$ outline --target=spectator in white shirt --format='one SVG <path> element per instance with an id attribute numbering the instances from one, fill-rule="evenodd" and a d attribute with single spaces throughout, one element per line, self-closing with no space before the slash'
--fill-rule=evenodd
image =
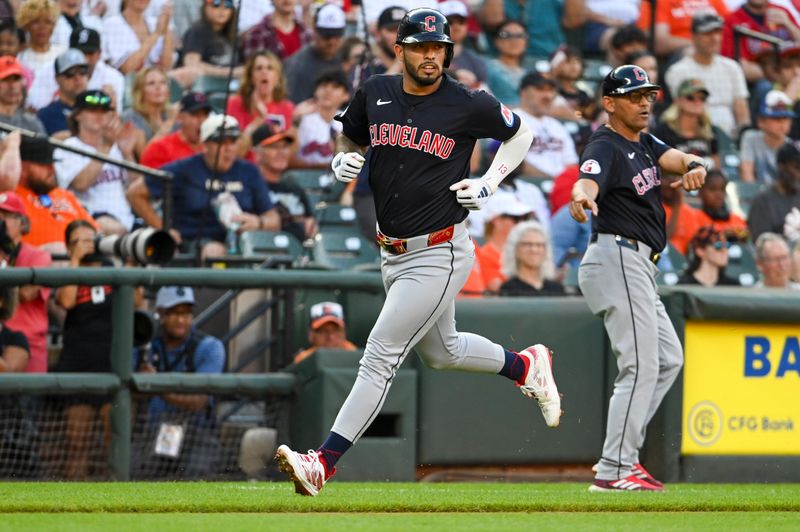
<path id="1" fill-rule="evenodd" d="M 295 120 L 298 125 L 298 148 L 293 159 L 291 166 L 297 168 L 303 167 L 310 168 L 327 168 L 333 159 L 334 137 L 341 132 L 342 124 L 333 118 L 349 99 L 348 81 L 343 72 L 335 70 L 323 73 L 317 78 L 313 99 L 301 103 L 295 110 Z"/>
<path id="2" fill-rule="evenodd" d="M 17 58 L 21 64 L 30 70 L 34 75 L 34 80 L 28 91 L 26 102 L 27 107 L 37 110 L 49 104 L 55 97 L 58 87 L 55 80 L 54 63 L 56 58 L 67 49 L 65 45 L 51 44 L 51 39 L 56 22 L 59 16 L 59 7 L 51 0 L 26 0 L 20 5 L 17 15 L 18 26 L 24 30 L 28 36 L 27 48 L 20 53 Z"/>
<path id="3" fill-rule="evenodd" d="M 131 229 L 134 217 L 125 194 L 129 178 L 126 171 L 118 166 L 88 158 L 65 150 L 56 150 L 55 160 L 56 175 L 60 186 L 72 190 L 96 220 L 103 234 L 121 234 Z M 113 110 L 110 96 L 101 91 L 91 90 L 78 94 L 74 109 L 68 121 L 73 136 L 64 141 L 67 145 L 101 153 L 116 159 L 134 160 L 133 151 L 135 140 L 135 131 L 131 123 L 124 124 Z"/>
<path id="4" fill-rule="evenodd" d="M 156 19 L 144 16 L 151 0 L 127 0 L 121 13 L 107 17 L 104 21 L 102 42 L 103 48 L 103 58 L 126 75 L 148 66 L 159 66 L 165 70 L 171 69 L 174 62 L 174 39 L 169 27 L 172 8 L 170 3 L 165 3 Z M 144 39 L 140 39 L 140 35 L 145 35 Z"/>
<path id="5" fill-rule="evenodd" d="M 70 48 L 76 48 L 84 53 L 89 67 L 89 81 L 86 89 L 102 90 L 111 96 L 118 114 L 122 112 L 125 87 L 125 78 L 119 71 L 101 60 L 101 41 L 100 34 L 93 29 L 85 28 L 73 32 L 69 40 Z"/>

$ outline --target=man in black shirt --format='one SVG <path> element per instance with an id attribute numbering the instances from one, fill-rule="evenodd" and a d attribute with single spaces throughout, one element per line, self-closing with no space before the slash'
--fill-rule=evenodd
<path id="1" fill-rule="evenodd" d="M 339 119 L 343 125 L 332 167 L 338 180 L 348 182 L 359 175 L 369 145 L 368 162 L 379 227 L 377 237 L 382 250 L 382 273 L 388 297 L 368 340 L 355 384 L 338 415 L 329 436 L 319 449 L 302 455 L 282 444 L 276 455 L 282 470 L 290 474 L 298 493 L 315 496 L 335 470 L 335 463 L 363 434 L 379 412 L 397 369 L 413 347 L 430 367 L 500 374 L 515 381 L 525 395 L 537 399 L 548 426 L 557 426 L 561 416 L 560 399 L 552 374 L 549 348 L 537 343 L 518 354 L 475 334 L 455 331 L 454 299 L 469 276 L 476 254 L 464 223 L 469 209 L 481 209 L 503 179 L 522 161 L 531 144 L 532 136 L 518 117 L 485 92 L 471 92 L 443 72 L 452 57 L 453 46 L 446 17 L 434 9 L 415 9 L 406 14 L 398 29 L 394 51 L 402 66 L 402 75 L 374 76 L 361 86 Z M 503 142 L 485 176 L 468 180 L 470 158 L 477 138 L 493 137 Z"/>
<path id="2" fill-rule="evenodd" d="M 608 123 L 593 134 L 582 154 L 579 177 L 573 188 L 570 212 L 579 223 L 587 221 L 586 208 L 592 211 L 592 238 L 579 270 L 579 285 L 592 312 L 602 317 L 617 360 L 619 372 L 609 407 L 606 438 L 591 491 L 659 491 L 664 488 L 639 463 L 639 451 L 643 444 L 646 427 L 682 367 L 682 347 L 656 290 L 657 260 L 666 243 L 665 213 L 661 199 L 661 170 L 683 176 L 669 186 L 698 190 L 704 182 L 706 171 L 701 158 L 669 147 L 652 135 L 641 131 L 648 125 L 651 106 L 660 87 L 651 83 L 641 66 L 623 65 L 611 71 L 602 84 L 603 104 L 609 116 Z"/>

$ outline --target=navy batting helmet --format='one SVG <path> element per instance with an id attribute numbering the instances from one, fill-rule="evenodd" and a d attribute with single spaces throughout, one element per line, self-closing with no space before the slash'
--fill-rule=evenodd
<path id="1" fill-rule="evenodd" d="M 397 33 L 396 44 L 409 44 L 427 42 L 441 42 L 447 44 L 447 49 L 443 67 L 448 68 L 453 56 L 453 42 L 450 37 L 450 28 L 446 17 L 439 11 L 427 8 L 417 8 L 408 12 L 399 24 Z"/>
<path id="2" fill-rule="evenodd" d="M 650 89 L 657 90 L 662 88 L 659 85 L 651 83 L 645 70 L 639 66 L 631 65 L 622 65 L 612 70 L 605 78 L 602 83 L 602 96 L 614 96 L 623 95 L 633 91 L 644 89 Z"/>

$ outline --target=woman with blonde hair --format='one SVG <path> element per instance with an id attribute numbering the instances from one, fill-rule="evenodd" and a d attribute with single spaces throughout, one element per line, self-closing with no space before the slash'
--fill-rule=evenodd
<path id="1" fill-rule="evenodd" d="M 525 221 L 517 224 L 508 235 L 503 251 L 502 260 L 502 271 L 507 280 L 500 288 L 500 295 L 509 296 L 549 296 L 566 295 L 563 286 L 554 279 L 556 272 L 552 256 L 552 248 L 547 234 L 541 223 L 534 221 Z"/>
<path id="2" fill-rule="evenodd" d="M 58 86 L 55 80 L 54 63 L 56 58 L 67 49 L 62 45 L 51 44 L 51 40 L 60 12 L 59 8 L 53 0 L 26 0 L 20 5 L 17 15 L 17 25 L 26 32 L 27 47 L 17 57 L 18 61 L 32 72 L 34 76 L 34 80 L 29 89 L 25 106 L 39 109 L 49 104 L 55 97 L 58 90 Z"/>
<path id="3" fill-rule="evenodd" d="M 175 123 L 178 107 L 169 105 L 169 82 L 166 74 L 160 67 L 147 67 L 137 74 L 132 85 L 132 107 L 122 114 L 123 122 L 132 122 L 138 132 L 134 152 L 138 160 L 146 144 L 153 140 L 171 133 Z"/>
<path id="4" fill-rule="evenodd" d="M 242 76 L 239 93 L 228 100 L 227 113 L 236 118 L 243 132 L 239 139 L 239 155 L 245 155 L 251 148 L 251 133 L 266 122 L 274 122 L 283 130 L 291 129 L 294 110 L 294 105 L 287 97 L 287 85 L 282 63 L 276 55 L 268 51 L 261 51 L 251 56 L 246 62 Z"/>

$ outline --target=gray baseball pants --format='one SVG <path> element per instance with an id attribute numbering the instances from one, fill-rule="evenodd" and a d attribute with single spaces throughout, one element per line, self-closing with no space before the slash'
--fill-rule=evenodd
<path id="1" fill-rule="evenodd" d="M 456 331 L 454 299 L 468 278 L 475 259 L 474 246 L 463 223 L 457 224 L 453 239 L 448 242 L 398 255 L 382 251 L 382 277 L 387 296 L 384 305 L 367 341 L 355 384 L 340 410 L 331 430 L 353 442 L 357 441 L 379 413 L 397 370 L 412 348 L 416 348 L 425 365 L 437 369 L 453 369 L 497 374 L 502 368 L 506 359 L 503 347 L 475 334 Z"/>
<path id="2" fill-rule="evenodd" d="M 657 292 L 656 277 L 659 269 L 649 260 L 650 248 L 640 242 L 638 251 L 617 245 L 613 235 L 599 234 L 597 242 L 589 246 L 579 268 L 579 284 L 591 311 L 602 317 L 619 370 L 609 404 L 606 436 L 601 457 L 597 467 L 596 479 L 615 480 L 629 476 L 633 465 L 639 462 L 639 451 L 644 442 L 646 427 L 680 371 L 683 361 L 682 347 Z"/>

